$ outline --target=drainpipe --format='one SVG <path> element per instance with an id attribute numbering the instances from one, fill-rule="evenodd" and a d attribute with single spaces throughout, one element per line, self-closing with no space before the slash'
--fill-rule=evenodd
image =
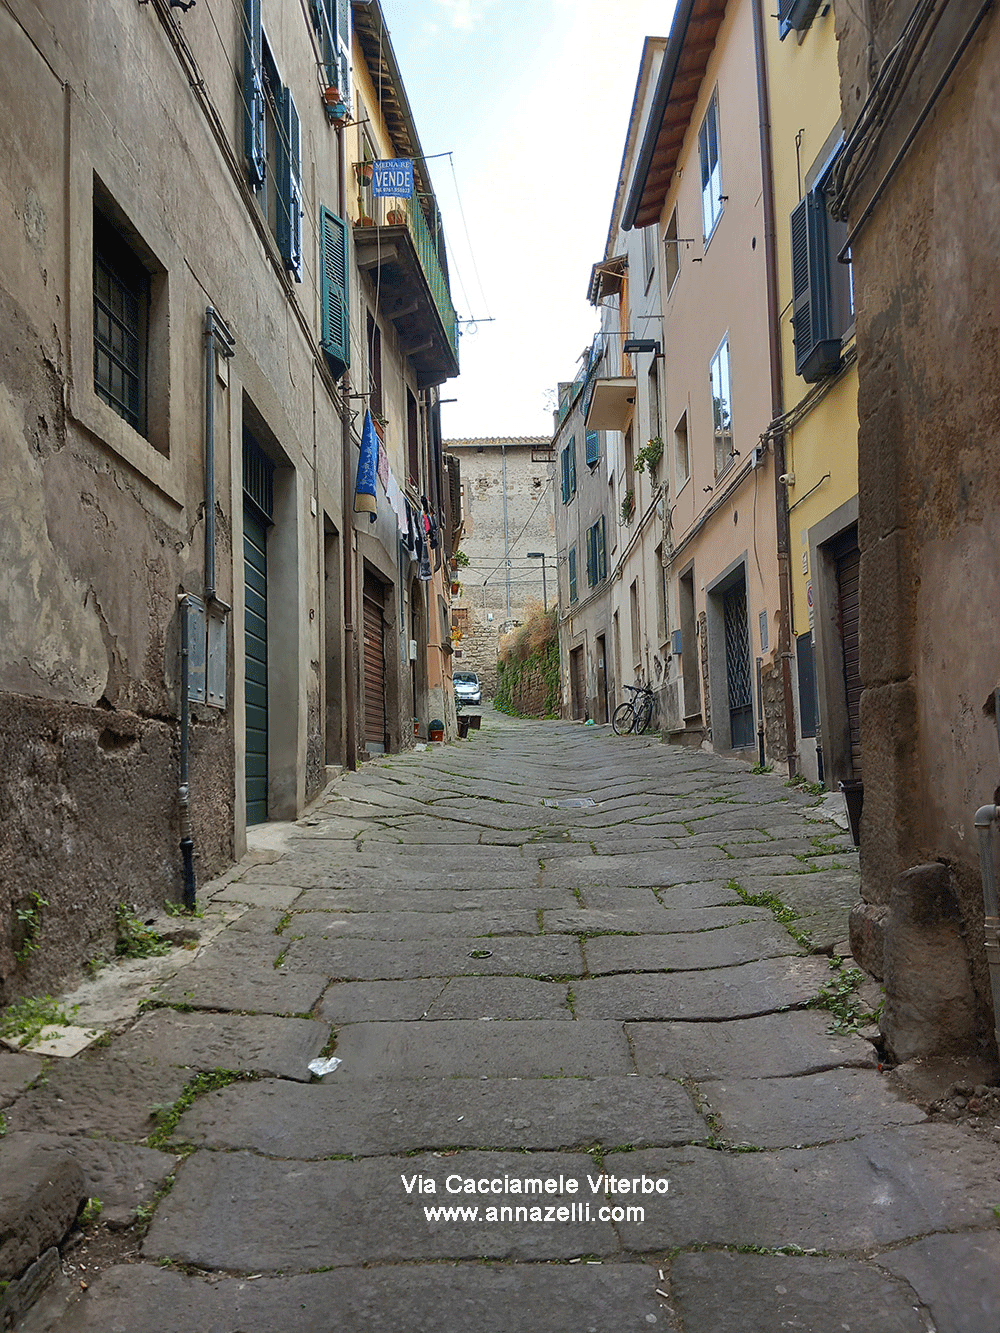
<path id="1" fill-rule="evenodd" d="M 1000 805 L 985 805 L 975 813 L 974 824 L 978 831 L 980 863 L 983 887 L 985 950 L 990 973 L 995 1025 L 994 1034 L 1000 1052 L 1000 910 L 993 852 L 993 829 L 1000 815 Z"/>
<path id="2" fill-rule="evenodd" d="M 193 861 L 194 846 L 190 814 L 189 761 L 189 732 L 190 712 L 189 689 L 189 625 L 188 608 L 189 600 L 187 594 L 181 594 L 178 599 L 180 610 L 181 636 L 181 706 L 180 729 L 180 768 L 178 800 L 181 838 L 180 842 L 183 864 L 183 891 L 184 905 L 187 910 L 194 910 L 196 903 L 196 886 Z"/>
<path id="3" fill-rule="evenodd" d="M 228 358 L 234 354 L 235 340 L 226 325 L 221 321 L 212 307 L 207 306 L 204 325 L 205 349 L 205 455 L 204 468 L 205 528 L 204 595 L 206 607 L 216 599 L 215 562 L 215 443 L 214 436 L 215 414 L 215 351 Z"/>
<path id="4" fill-rule="evenodd" d="M 756 62 L 763 203 L 772 420 L 780 419 L 783 409 L 782 366 L 780 335 L 780 309 L 778 292 L 773 167 L 768 84 L 765 53 L 765 33 L 762 0 L 754 0 L 753 13 L 755 57 Z M 787 491 L 778 479 L 786 472 L 784 431 L 774 434 L 774 479 L 776 503 L 776 538 L 779 584 L 779 652 L 781 657 L 788 767 L 791 778 L 797 771 L 796 731 L 791 668 L 791 585 L 789 521 Z"/>
<path id="5" fill-rule="evenodd" d="M 346 369 L 341 381 L 342 460 L 342 532 L 344 599 L 345 722 L 344 727 L 344 766 L 350 773 L 357 769 L 357 686 L 358 662 L 354 616 L 355 592 L 355 564 L 353 550 L 354 527 L 352 522 L 350 375 Z M 335 122 L 338 145 L 338 210 L 340 217 L 346 219 L 346 148 L 342 122 Z"/>

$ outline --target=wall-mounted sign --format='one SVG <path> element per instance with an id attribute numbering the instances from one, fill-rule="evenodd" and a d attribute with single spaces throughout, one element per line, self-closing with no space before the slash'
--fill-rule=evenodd
<path id="1" fill-rule="evenodd" d="M 414 188 L 413 161 L 408 159 L 375 160 L 373 167 L 372 189 L 374 197 L 412 198 Z"/>

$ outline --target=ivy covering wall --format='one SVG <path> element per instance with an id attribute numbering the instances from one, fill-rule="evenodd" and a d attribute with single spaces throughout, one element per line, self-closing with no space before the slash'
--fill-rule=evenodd
<path id="1" fill-rule="evenodd" d="M 529 613 L 528 619 L 501 640 L 499 651 L 497 691 L 494 700 L 495 709 L 513 716 L 526 717 L 558 717 L 560 701 L 560 674 L 556 608 L 546 613 L 539 605 Z"/>

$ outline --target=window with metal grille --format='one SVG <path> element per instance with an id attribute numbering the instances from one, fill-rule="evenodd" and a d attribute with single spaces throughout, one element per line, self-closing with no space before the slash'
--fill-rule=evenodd
<path id="1" fill-rule="evenodd" d="M 149 274 L 119 232 L 98 213 L 94 215 L 94 389 L 100 398 L 140 434 L 146 435 L 146 368 L 149 292 Z"/>

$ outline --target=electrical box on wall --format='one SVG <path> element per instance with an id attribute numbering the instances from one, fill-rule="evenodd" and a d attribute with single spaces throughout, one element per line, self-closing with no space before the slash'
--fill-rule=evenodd
<path id="1" fill-rule="evenodd" d="M 671 635 L 671 652 L 675 655 L 681 655 L 683 638 L 681 629 L 675 629 Z"/>
<path id="2" fill-rule="evenodd" d="M 417 642 L 414 638 L 409 641 L 409 661 L 417 661 Z"/>

